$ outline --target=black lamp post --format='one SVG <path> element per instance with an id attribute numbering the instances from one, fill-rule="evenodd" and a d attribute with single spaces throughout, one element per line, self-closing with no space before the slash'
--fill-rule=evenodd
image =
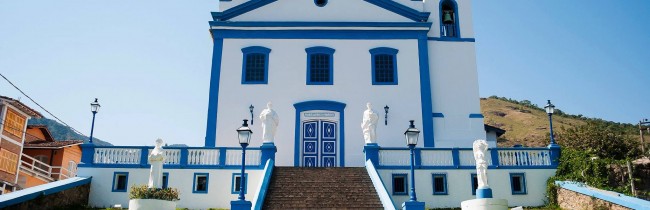
<path id="1" fill-rule="evenodd" d="M 384 107 L 385 113 L 385 125 L 387 125 L 387 121 L 389 108 L 387 105 Z"/>
<path id="2" fill-rule="evenodd" d="M 251 125 L 255 124 L 254 123 L 253 118 L 254 120 L 253 110 L 254 112 L 254 106 L 252 104 L 249 106 L 249 110 L 251 115 Z"/>
<path id="3" fill-rule="evenodd" d="M 555 108 L 555 106 L 548 100 L 547 104 L 544 108 L 549 117 L 550 133 L 551 146 L 556 144 L 554 137 L 554 135 L 552 123 L 552 116 L 554 112 Z"/>
<path id="4" fill-rule="evenodd" d="M 98 112 L 99 108 L 101 107 L 99 103 L 97 98 L 95 98 L 95 101 L 90 104 L 91 106 L 91 112 L 93 113 L 93 117 L 91 126 L 91 130 L 89 139 L 89 143 L 92 143 L 93 139 L 93 135 L 94 127 L 95 116 Z"/>
<path id="5" fill-rule="evenodd" d="M 241 201 L 245 201 L 245 195 L 244 191 L 245 187 L 245 155 L 246 147 L 249 145 L 252 132 L 252 131 L 248 126 L 247 120 L 245 118 L 243 121 L 243 125 L 239 128 L 237 130 L 239 142 L 242 147 L 242 162 L 240 184 L 240 190 L 238 199 Z"/>
<path id="6" fill-rule="evenodd" d="M 415 183 L 414 178 L 415 180 L 414 171 L 414 164 L 415 160 L 414 153 L 414 149 L 417 144 L 419 136 L 420 131 L 414 126 L 414 120 L 410 120 L 410 124 L 408 129 L 406 130 L 404 134 L 405 134 L 406 142 L 410 150 L 411 160 L 411 179 L 410 200 L 408 200 L 412 202 L 417 201 L 417 199 L 415 189 Z"/>

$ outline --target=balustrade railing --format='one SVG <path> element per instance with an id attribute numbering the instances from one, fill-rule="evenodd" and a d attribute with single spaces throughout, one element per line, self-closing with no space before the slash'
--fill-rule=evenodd
<path id="1" fill-rule="evenodd" d="M 551 168 L 557 166 L 552 159 L 551 149 L 545 148 L 490 148 L 484 155 L 489 167 L 504 168 L 532 167 L 545 168 Z M 434 168 L 438 167 L 447 168 L 451 167 L 460 168 L 472 168 L 476 166 L 473 150 L 468 148 L 416 148 L 414 151 L 415 160 L 414 165 L 419 168 Z M 410 167 L 410 152 L 408 148 L 396 148 L 378 148 L 376 155 L 366 154 L 366 157 L 371 160 L 376 157 L 378 168 L 403 168 Z M 369 148 L 366 152 L 373 152 Z"/>
<path id="2" fill-rule="evenodd" d="M 163 147 L 165 154 L 165 159 L 164 166 L 169 167 L 237 167 L 241 166 L 241 148 L 231 147 L 208 148 L 202 147 Z M 118 146 L 97 146 L 86 144 L 82 146 L 85 154 L 82 157 L 83 167 L 89 167 L 93 165 L 108 167 L 146 167 L 150 164 L 148 157 L 154 147 L 148 147 L 126 146 L 122 147 Z M 246 166 L 262 166 L 263 150 L 258 147 L 249 147 L 246 151 Z M 91 161 L 84 162 L 85 156 L 92 155 Z M 268 155 L 267 159 L 275 155 Z"/>
<path id="3" fill-rule="evenodd" d="M 48 164 L 38 160 L 28 155 L 24 154 L 21 157 L 20 166 L 21 170 L 31 172 L 35 176 L 48 181 L 53 181 L 65 179 L 76 176 L 76 167 L 71 170 L 67 168 L 59 166 L 51 166 Z"/>

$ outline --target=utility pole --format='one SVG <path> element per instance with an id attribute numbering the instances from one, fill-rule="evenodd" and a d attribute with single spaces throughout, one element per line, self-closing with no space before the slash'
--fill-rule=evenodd
<path id="1" fill-rule="evenodd" d="M 644 130 L 642 126 L 645 125 L 650 125 L 650 121 L 647 119 L 642 119 L 644 120 L 640 120 L 638 125 L 639 127 L 640 135 L 641 145 L 642 153 L 645 157 L 646 153 L 645 148 L 645 143 L 643 134 L 643 130 Z M 649 134 L 650 132 L 650 127 L 647 128 L 648 132 Z"/>

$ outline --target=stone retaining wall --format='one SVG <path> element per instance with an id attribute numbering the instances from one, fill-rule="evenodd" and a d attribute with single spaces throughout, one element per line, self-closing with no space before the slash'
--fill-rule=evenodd
<path id="1" fill-rule="evenodd" d="M 559 206 L 563 209 L 582 210 L 598 210 L 602 209 L 621 210 L 628 210 L 630 209 L 610 202 L 586 195 L 559 187 L 557 189 L 558 202 Z"/>
<path id="2" fill-rule="evenodd" d="M 58 209 L 62 209 L 77 208 L 85 206 L 88 204 L 88 200 L 90 185 L 90 183 L 85 184 L 68 189 L 55 193 L 47 195 L 42 195 L 34 199 L 10 206 L 1 209 L 3 210 L 33 210 Z"/>

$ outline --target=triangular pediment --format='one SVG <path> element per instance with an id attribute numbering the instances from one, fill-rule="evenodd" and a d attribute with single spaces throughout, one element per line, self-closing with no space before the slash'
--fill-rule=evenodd
<path id="1" fill-rule="evenodd" d="M 214 20 L 220 21 L 272 21 L 317 22 L 421 22 L 427 20 L 429 13 L 420 12 L 390 0 L 328 0 L 324 6 L 319 6 L 312 0 L 254 0 L 242 4 L 221 12 L 213 13 Z"/>

